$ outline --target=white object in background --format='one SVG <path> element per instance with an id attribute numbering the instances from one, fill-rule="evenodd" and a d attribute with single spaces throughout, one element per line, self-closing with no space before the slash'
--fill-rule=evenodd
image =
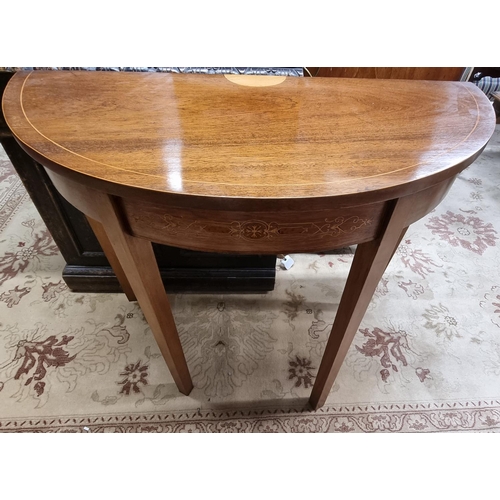
<path id="1" fill-rule="evenodd" d="M 288 255 L 281 259 L 281 267 L 286 270 L 289 270 L 294 264 L 294 260 Z"/>

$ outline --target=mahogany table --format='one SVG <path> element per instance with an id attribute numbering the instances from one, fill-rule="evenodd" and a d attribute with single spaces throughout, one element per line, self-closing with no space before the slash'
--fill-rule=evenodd
<path id="1" fill-rule="evenodd" d="M 137 298 L 180 392 L 189 394 L 193 386 L 168 301 L 155 261 L 151 241 L 199 251 L 266 254 L 320 252 L 357 244 L 356 252 L 309 402 L 314 409 L 323 405 L 378 283 L 408 226 L 428 213 L 444 198 L 456 175 L 477 158 L 494 132 L 495 117 L 490 101 L 471 83 L 391 80 L 151 74 L 131 73 L 41 72 L 18 72 L 10 81 L 2 98 L 5 119 L 22 148 L 44 167 L 60 194 L 86 214 L 130 301 Z"/>

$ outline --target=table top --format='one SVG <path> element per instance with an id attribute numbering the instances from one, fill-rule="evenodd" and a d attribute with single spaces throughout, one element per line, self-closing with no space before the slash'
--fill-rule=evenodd
<path id="1" fill-rule="evenodd" d="M 45 165 L 56 165 L 98 183 L 185 196 L 249 199 L 291 199 L 363 196 L 377 200 L 411 193 L 432 185 L 464 168 L 479 155 L 494 131 L 495 119 L 491 104 L 483 93 L 471 83 L 397 80 L 163 74 L 54 71 L 17 72 L 7 86 L 2 103 L 7 123 L 19 141 L 46 161 Z"/>

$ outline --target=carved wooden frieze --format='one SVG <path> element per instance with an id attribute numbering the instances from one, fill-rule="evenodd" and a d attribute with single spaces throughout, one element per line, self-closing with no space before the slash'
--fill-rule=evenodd
<path id="1" fill-rule="evenodd" d="M 158 229 L 174 235 L 188 233 L 193 237 L 205 238 L 217 235 L 224 235 L 234 238 L 241 238 L 247 241 L 252 241 L 266 239 L 274 239 L 286 236 L 303 235 L 316 236 L 320 238 L 327 237 L 334 238 L 357 230 L 372 223 L 372 219 L 355 216 L 340 216 L 333 219 L 325 218 L 319 221 L 313 222 L 269 222 L 257 219 L 251 219 L 240 221 L 223 222 L 206 220 L 186 220 L 182 217 L 178 217 L 168 214 L 154 216 L 150 214 L 138 215 L 132 216 L 136 223 L 148 225 L 153 228 Z"/>
<path id="2" fill-rule="evenodd" d="M 235 251 L 242 252 L 246 249 L 261 249 L 266 252 L 300 251 L 312 242 L 317 242 L 317 250 L 337 248 L 351 244 L 355 241 L 371 240 L 376 236 L 377 228 L 373 222 L 383 209 L 383 204 L 379 204 L 338 211 L 328 211 L 298 212 L 291 217 L 278 213 L 215 212 L 198 210 L 169 209 L 167 214 L 166 209 L 156 204 L 143 205 L 140 211 L 129 201 L 122 204 L 133 235 L 150 238 L 157 242 L 192 248 L 198 248 L 197 241 L 206 248 L 207 242 L 213 242 L 214 251 Z"/>

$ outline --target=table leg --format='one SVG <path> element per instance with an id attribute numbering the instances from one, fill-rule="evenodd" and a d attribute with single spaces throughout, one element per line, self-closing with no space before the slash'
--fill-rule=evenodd
<path id="1" fill-rule="evenodd" d="M 133 291 L 127 278 L 105 231 L 102 224 L 88 216 L 86 216 L 88 221 L 108 260 L 125 294 L 129 301 L 133 301 L 137 300 Z"/>
<path id="2" fill-rule="evenodd" d="M 397 242 L 394 248 L 390 258 L 388 262 L 387 261 L 386 269 L 389 264 L 394 256 L 398 248 L 406 233 L 408 229 L 408 227 L 407 227 L 403 229 Z"/>
<path id="3" fill-rule="evenodd" d="M 379 282 L 406 231 L 408 214 L 411 210 L 411 197 L 398 200 L 395 206 L 383 233 L 378 239 L 358 245 L 332 328 L 309 401 L 310 406 L 314 409 L 321 407 L 325 402 L 363 317 Z"/>
<path id="4" fill-rule="evenodd" d="M 149 325 L 174 380 L 180 392 L 187 395 L 192 390 L 193 386 L 170 306 L 162 281 L 150 241 L 131 236 L 123 228 L 117 207 L 111 197 L 104 196 L 99 205 L 99 213 L 103 229 L 132 290 L 135 295 Z"/>

